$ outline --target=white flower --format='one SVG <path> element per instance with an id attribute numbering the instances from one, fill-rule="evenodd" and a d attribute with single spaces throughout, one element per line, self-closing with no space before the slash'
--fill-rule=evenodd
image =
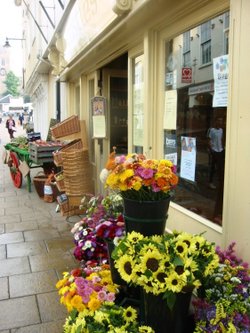
<path id="1" fill-rule="evenodd" d="M 85 247 L 87 248 L 91 248 L 92 246 L 91 240 L 90 242 L 89 240 L 85 242 Z"/>
<path id="2" fill-rule="evenodd" d="M 108 170 L 104 168 L 105 169 L 102 169 L 101 173 L 100 171 L 100 176 L 99 176 L 102 183 L 105 183 L 107 178 L 109 174 L 109 171 Z"/>

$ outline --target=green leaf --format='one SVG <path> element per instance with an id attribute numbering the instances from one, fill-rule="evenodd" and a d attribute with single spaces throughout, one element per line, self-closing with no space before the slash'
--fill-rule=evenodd
<path id="1" fill-rule="evenodd" d="M 176 301 L 176 294 L 171 291 L 166 291 L 163 296 L 163 300 L 164 298 L 167 302 L 167 305 L 172 312 L 174 305 Z"/>

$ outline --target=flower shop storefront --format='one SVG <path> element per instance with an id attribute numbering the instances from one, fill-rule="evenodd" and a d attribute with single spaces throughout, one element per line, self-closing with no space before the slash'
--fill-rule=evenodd
<path id="1" fill-rule="evenodd" d="M 140 220 L 151 221 L 152 217 L 130 216 L 126 210 L 126 200 L 122 200 L 122 207 L 112 205 L 119 197 L 111 199 L 111 210 L 104 205 L 108 204 L 94 196 L 87 205 L 86 216 L 72 230 L 76 247 L 74 254 L 80 262 L 80 270 L 66 273 L 58 285 L 61 301 L 67 308 L 70 314 L 64 327 L 66 333 L 94 329 L 101 332 L 165 332 L 189 332 L 182 327 L 177 328 L 169 318 L 161 330 L 149 314 L 153 309 L 148 306 L 154 299 L 161 304 L 154 307 L 166 310 L 162 318 L 175 317 L 174 323 L 182 321 L 177 319 L 181 315 L 190 332 L 249 332 L 249 272 L 247 266 L 240 258 L 250 261 L 248 226 L 250 187 L 246 178 L 249 138 L 248 129 L 250 125 L 248 114 L 247 73 L 249 51 L 246 47 L 250 30 L 246 13 L 250 12 L 250 5 L 247 0 L 233 1 L 186 1 L 182 2 L 160 1 L 156 7 L 154 1 L 133 1 L 134 7 L 119 16 L 120 20 L 115 29 L 100 37 L 96 46 L 78 55 L 62 78 L 71 82 L 69 97 L 70 105 L 78 105 L 79 116 L 87 120 L 92 164 L 95 171 L 96 191 L 108 199 L 106 189 L 99 179 L 100 171 L 106 166 L 106 185 L 119 192 L 128 190 L 128 184 L 133 186 L 131 194 L 152 185 L 155 193 L 161 192 L 156 185 L 161 185 L 165 192 L 174 189 L 168 211 L 164 213 L 166 224 L 163 231 L 149 234 L 134 228 Z M 123 81 L 122 97 L 111 99 L 110 95 L 111 85 L 110 76 L 111 70 Z M 93 113 L 93 100 L 96 96 L 103 101 L 104 108 L 100 115 Z M 187 296 L 187 310 L 178 311 L 178 295 Z M 157 161 L 167 161 L 168 167 L 162 162 L 153 182 L 150 173 Z M 125 167 L 118 164 L 132 165 L 136 159 L 136 168 L 127 170 L 119 179 L 118 174 Z M 148 171 L 143 173 L 139 161 L 144 153 L 146 157 Z M 212 152 L 214 135 L 218 140 L 217 151 Z M 110 155 L 117 142 L 117 157 Z M 112 136 L 112 125 L 121 136 Z M 129 229 L 127 222 L 135 218 L 133 226 Z M 113 109 L 118 109 L 118 115 L 111 117 Z M 110 251 L 112 240 L 114 251 Z M 117 173 L 111 175 L 117 166 Z M 131 209 L 140 212 L 145 209 Z M 117 130 L 120 125 L 124 132 Z M 141 179 L 146 180 L 142 187 Z M 239 53 L 242 48 L 247 52 Z"/>

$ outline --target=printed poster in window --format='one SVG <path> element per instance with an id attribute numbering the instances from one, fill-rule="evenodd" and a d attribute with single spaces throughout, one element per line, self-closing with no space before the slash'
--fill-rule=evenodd
<path id="1" fill-rule="evenodd" d="M 180 173 L 180 177 L 186 179 L 190 181 L 195 181 L 195 177 L 196 159 L 196 138 L 192 137 L 187 137 L 181 136 L 181 160 Z"/>
<path id="2" fill-rule="evenodd" d="M 227 107 L 228 101 L 228 55 L 224 55 L 213 59 L 213 65 L 214 85 L 213 107 Z"/>
<path id="3" fill-rule="evenodd" d="M 106 98 L 99 96 L 95 97 L 94 96 L 91 100 L 92 113 L 93 127 L 93 137 L 96 138 L 105 138 L 106 136 Z"/>
<path id="4" fill-rule="evenodd" d="M 164 138 L 165 142 L 164 143 L 164 147 L 165 159 L 172 161 L 172 162 L 176 167 L 177 165 L 177 142 L 176 133 L 171 133 L 174 131 L 169 131 L 165 130 L 164 133 Z"/>
<path id="5" fill-rule="evenodd" d="M 165 92 L 165 97 L 164 116 L 164 129 L 173 130 L 177 129 L 176 128 L 177 101 L 177 91 L 175 90 L 169 90 Z"/>

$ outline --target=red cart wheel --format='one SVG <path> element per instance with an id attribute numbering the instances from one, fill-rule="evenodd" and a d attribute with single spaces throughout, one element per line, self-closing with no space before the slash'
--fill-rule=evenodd
<path id="1" fill-rule="evenodd" d="M 14 152 L 10 152 L 10 158 L 12 161 L 12 163 L 10 167 L 10 171 L 11 177 L 15 187 L 20 188 L 22 185 L 22 174 L 18 168 L 20 163 L 19 164 L 19 159 L 16 153 Z"/>

